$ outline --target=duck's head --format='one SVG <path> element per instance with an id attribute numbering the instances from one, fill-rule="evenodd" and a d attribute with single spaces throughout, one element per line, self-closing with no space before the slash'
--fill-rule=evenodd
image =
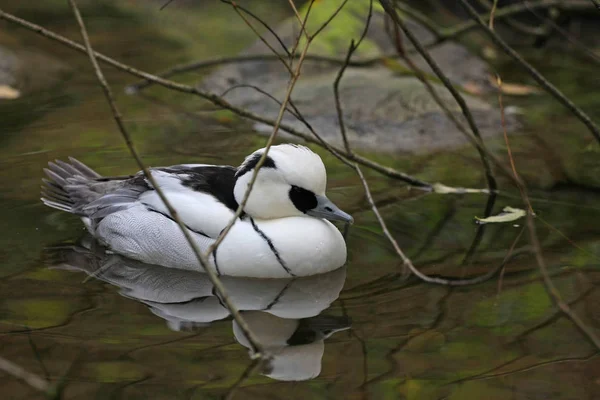
<path id="1" fill-rule="evenodd" d="M 292 144 L 284 144 L 271 147 L 265 161 L 260 170 L 244 209 L 247 214 L 255 218 L 268 219 L 307 215 L 314 217 L 340 221 L 353 222 L 352 217 L 335 206 L 325 195 L 326 185 L 326 172 L 324 164 L 319 156 L 306 147 Z M 237 181 L 234 189 L 234 195 L 238 203 L 242 202 L 249 183 L 253 174 L 253 170 L 264 153 L 264 149 L 259 149 L 247 157 L 238 170 L 236 174 Z"/>

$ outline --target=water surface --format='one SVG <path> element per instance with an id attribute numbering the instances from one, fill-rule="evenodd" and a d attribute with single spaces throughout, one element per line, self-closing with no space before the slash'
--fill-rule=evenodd
<path id="1" fill-rule="evenodd" d="M 487 198 L 481 195 L 459 196 L 427 195 L 371 172 L 368 176 L 374 196 L 400 245 L 424 273 L 456 277 L 478 276 L 501 264 L 514 241 L 514 250 L 502 275 L 476 286 L 455 288 L 426 284 L 405 276 L 400 263 L 368 208 L 360 183 L 352 172 L 322 152 L 328 168 L 330 198 L 356 217 L 348 240 L 349 260 L 341 292 L 319 314 L 352 322 L 325 339 L 318 377 L 292 384 L 257 373 L 244 382 L 237 395 L 244 398 L 501 399 L 596 399 L 600 369 L 597 351 L 579 330 L 554 307 L 543 286 L 522 223 L 489 225 L 474 253 L 465 261 L 478 229 L 473 217 L 483 215 Z M 84 272 L 47 268 L 57 262 L 45 249 L 60 244 L 77 245 L 85 231 L 77 218 L 43 206 L 39 200 L 40 171 L 48 161 L 74 156 L 106 176 L 136 172 L 135 163 L 127 153 L 85 57 L 4 22 L 0 26 L 0 43 L 46 54 L 66 65 L 59 77 L 13 101 L 0 103 L 0 215 L 4 228 L 0 236 L 0 355 L 53 381 L 66 380 L 64 398 L 219 398 L 235 383 L 249 364 L 248 351 L 235 337 L 235 328 L 228 317 L 194 324 L 174 324 L 172 316 L 177 313 L 134 295 L 113 279 L 87 279 Z M 552 277 L 563 298 L 590 327 L 600 332 L 599 295 L 595 285 L 599 278 L 600 198 L 598 191 L 598 151 L 582 126 L 545 96 L 515 102 L 531 111 L 524 118 L 526 134 L 511 138 L 520 172 L 531 181 L 539 235 Z M 84 9 L 96 49 L 133 65 L 155 72 L 180 61 L 236 54 L 253 40 L 243 25 L 230 23 L 235 14 L 224 6 L 173 7 L 162 12 L 134 1 L 118 7 L 104 1 Z M 192 97 L 152 88 L 145 96 L 126 96 L 121 89 L 133 79 L 106 67 L 107 75 L 137 146 L 149 166 L 189 163 L 239 164 L 247 153 L 263 145 L 264 139 L 251 134 L 249 125 Z M 424 156 L 372 156 L 424 179 L 474 187 L 485 186 L 476 152 L 467 149 Z M 531 56 L 554 81 L 589 110 L 599 107 L 598 97 L 587 94 L 598 86 L 589 64 L 566 54 L 562 61 L 542 52 Z M 76 39 L 78 30 L 64 2 L 49 1 L 45 7 L 32 7 L 8 0 L 7 10 Z M 40 398 L 38 393 L 6 375 L 1 376 L 2 391 L 15 399 Z M 518 192 L 505 183 L 493 209 L 520 205 Z M 274 22 L 290 13 L 283 6 L 268 7 Z M 515 80 L 527 79 L 509 64 L 501 69 Z M 305 293 L 324 294 L 325 277 Z M 504 155 L 502 140 L 491 141 L 491 147 Z M 182 78 L 190 83 L 199 80 L 197 74 Z"/>

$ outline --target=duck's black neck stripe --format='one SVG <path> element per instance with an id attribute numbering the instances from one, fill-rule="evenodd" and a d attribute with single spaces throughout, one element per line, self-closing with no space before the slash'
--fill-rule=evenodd
<path id="1" fill-rule="evenodd" d="M 253 219 L 254 218 L 249 218 L 251 222 L 253 229 L 264 239 L 282 267 L 289 275 L 294 277 L 296 276 L 285 264 L 279 253 L 273 244 L 270 238 L 262 231 L 258 227 Z"/>
<path id="2" fill-rule="evenodd" d="M 146 205 L 146 209 L 151 212 L 154 212 L 160 214 L 168 219 L 176 223 L 178 222 L 169 215 L 155 209 L 151 208 Z M 203 236 L 209 238 L 209 236 L 202 232 L 191 228 L 188 226 L 184 224 L 188 230 L 189 230 L 195 233 Z"/>

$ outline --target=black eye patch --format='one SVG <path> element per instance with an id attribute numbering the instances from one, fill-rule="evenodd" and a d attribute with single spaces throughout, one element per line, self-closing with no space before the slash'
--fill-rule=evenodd
<path id="1" fill-rule="evenodd" d="M 315 194 L 311 191 L 302 188 L 297 186 L 292 186 L 289 192 L 290 199 L 297 209 L 304 213 L 305 213 L 309 210 L 313 209 L 317 206 L 318 202 Z"/>

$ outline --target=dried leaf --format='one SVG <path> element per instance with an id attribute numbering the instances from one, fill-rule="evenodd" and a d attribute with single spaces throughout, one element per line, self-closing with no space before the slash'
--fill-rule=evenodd
<path id="1" fill-rule="evenodd" d="M 506 206 L 500 214 L 484 218 L 475 217 L 478 223 L 482 224 L 489 223 L 498 223 L 511 222 L 520 219 L 526 215 L 526 211 L 522 209 L 514 208 Z"/>
<path id="2" fill-rule="evenodd" d="M 6 85 L 0 85 L 0 99 L 15 99 L 19 97 L 20 97 L 20 93 L 18 90 Z"/>
<path id="3" fill-rule="evenodd" d="M 527 95 L 540 93 L 541 91 L 540 89 L 534 86 L 502 82 L 499 84 L 497 78 L 493 77 L 490 77 L 489 80 L 495 87 L 499 86 L 503 94 L 510 95 L 519 96 L 523 96 Z"/>
<path id="4" fill-rule="evenodd" d="M 490 190 L 486 189 L 478 189 L 458 187 L 452 187 L 444 185 L 440 183 L 434 183 L 432 186 L 433 192 L 440 194 L 458 194 L 477 193 L 481 193 L 488 194 Z"/>
<path id="5" fill-rule="evenodd" d="M 485 91 L 485 90 L 481 85 L 471 81 L 464 83 L 463 85 L 463 89 L 468 93 L 472 95 L 481 95 L 486 92 Z"/>

